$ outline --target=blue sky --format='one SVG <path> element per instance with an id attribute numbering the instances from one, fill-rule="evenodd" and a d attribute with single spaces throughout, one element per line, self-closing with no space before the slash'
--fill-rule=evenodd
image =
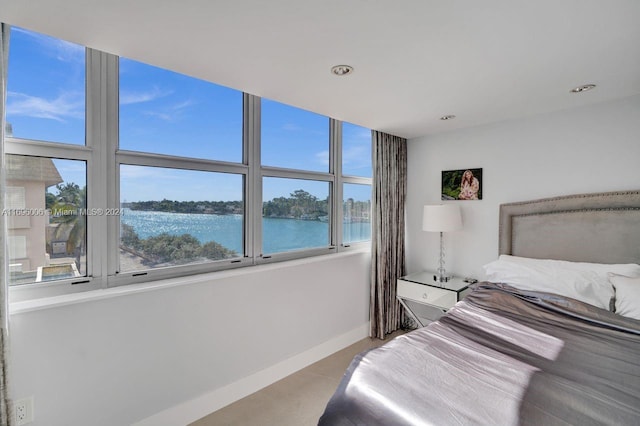
<path id="1" fill-rule="evenodd" d="M 120 63 L 120 148 L 124 149 L 235 162 L 242 161 L 242 96 L 241 92 L 123 58 Z M 84 145 L 85 123 L 85 49 L 77 45 L 13 27 L 10 48 L 7 103 L 7 122 L 11 123 L 14 137 Z M 262 103 L 262 163 L 266 165 L 328 172 L 329 118 L 263 98 Z M 121 200 L 132 201 L 168 198 L 175 200 L 238 200 L 242 198 L 242 178 L 234 175 L 130 166 L 122 166 L 121 171 Z M 370 130 L 346 123 L 343 127 L 343 166 L 344 174 L 371 177 Z M 304 189 L 321 198 L 326 198 L 327 184 L 278 178 L 264 185 L 264 200 L 285 196 L 297 189 Z M 64 181 L 86 182 L 83 162 L 55 160 Z M 349 186 L 350 197 L 362 200 L 370 198 L 370 188 L 366 186 Z"/>

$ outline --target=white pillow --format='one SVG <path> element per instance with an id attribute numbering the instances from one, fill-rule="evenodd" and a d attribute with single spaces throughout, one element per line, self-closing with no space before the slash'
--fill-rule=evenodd
<path id="1" fill-rule="evenodd" d="M 609 274 L 610 280 L 615 289 L 615 301 L 616 313 L 624 316 L 640 320 L 640 277 L 630 277 L 613 274 Z"/>
<path id="2" fill-rule="evenodd" d="M 530 264 L 526 264 L 499 259 L 484 266 L 487 280 L 493 282 L 502 282 L 523 290 L 547 292 L 576 299 L 603 309 L 609 310 L 611 300 L 614 294 L 613 286 L 608 282 L 608 277 L 603 281 L 601 274 L 588 270 L 582 270 L 567 268 L 554 263 L 537 262 Z"/>
<path id="3" fill-rule="evenodd" d="M 539 259 L 529 258 L 507 255 L 500 255 L 499 260 L 507 261 L 527 265 L 534 267 L 541 265 L 546 265 L 560 267 L 568 269 L 584 271 L 594 271 L 602 276 L 603 281 L 608 280 L 608 274 L 612 273 L 629 277 L 635 277 L 640 276 L 640 265 L 636 264 L 607 264 L 599 263 L 575 262 L 547 259 Z"/>

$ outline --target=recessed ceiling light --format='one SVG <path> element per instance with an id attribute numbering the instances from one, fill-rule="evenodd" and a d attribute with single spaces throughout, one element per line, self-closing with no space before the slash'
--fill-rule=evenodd
<path id="1" fill-rule="evenodd" d="M 446 115 L 441 117 L 440 116 L 440 120 L 451 120 L 457 117 L 454 115 Z"/>
<path id="2" fill-rule="evenodd" d="M 348 65 L 336 65 L 331 68 L 331 73 L 338 76 L 344 76 L 353 73 L 353 67 L 352 67 Z"/>
<path id="3" fill-rule="evenodd" d="M 582 85 L 574 88 L 569 91 L 572 93 L 579 93 L 591 90 L 597 86 L 594 84 L 585 84 L 587 85 Z"/>

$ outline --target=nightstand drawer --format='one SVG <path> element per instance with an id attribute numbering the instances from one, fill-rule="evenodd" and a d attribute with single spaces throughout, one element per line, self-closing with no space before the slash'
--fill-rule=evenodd
<path id="1" fill-rule="evenodd" d="M 425 303 L 447 309 L 453 307 L 457 301 L 457 293 L 453 291 L 420 284 L 399 280 L 397 282 L 397 296 L 400 297 L 410 299 L 421 303 Z"/>

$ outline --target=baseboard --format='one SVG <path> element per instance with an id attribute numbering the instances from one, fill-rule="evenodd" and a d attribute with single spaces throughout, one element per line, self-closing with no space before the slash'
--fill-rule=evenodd
<path id="1" fill-rule="evenodd" d="M 180 404 L 137 422 L 132 426 L 166 426 L 187 425 L 209 414 L 259 390 L 279 380 L 368 336 L 369 330 L 369 322 L 308 350 L 242 379 L 192 400 Z"/>

